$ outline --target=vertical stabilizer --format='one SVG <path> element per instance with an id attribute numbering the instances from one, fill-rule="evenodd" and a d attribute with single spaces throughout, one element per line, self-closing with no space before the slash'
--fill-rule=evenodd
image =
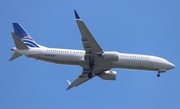
<path id="1" fill-rule="evenodd" d="M 39 48 L 40 47 L 33 39 L 26 31 L 19 23 L 13 23 L 14 32 L 18 37 L 27 47 L 32 48 Z"/>

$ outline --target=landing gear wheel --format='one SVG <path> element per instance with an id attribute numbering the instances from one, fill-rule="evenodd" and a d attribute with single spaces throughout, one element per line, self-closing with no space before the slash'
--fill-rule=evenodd
<path id="1" fill-rule="evenodd" d="M 88 74 L 88 78 L 92 78 L 92 72 L 89 72 Z"/>
<path id="2" fill-rule="evenodd" d="M 90 61 L 89 64 L 90 67 L 93 67 L 94 65 L 94 61 Z"/>
<path id="3" fill-rule="evenodd" d="M 88 74 L 88 78 L 92 78 L 93 74 L 92 74 L 94 66 L 94 61 L 92 60 L 90 61 L 89 62 L 89 68 L 90 72 Z"/>
<path id="4" fill-rule="evenodd" d="M 160 73 L 159 74 L 158 72 L 157 77 L 160 77 Z"/>

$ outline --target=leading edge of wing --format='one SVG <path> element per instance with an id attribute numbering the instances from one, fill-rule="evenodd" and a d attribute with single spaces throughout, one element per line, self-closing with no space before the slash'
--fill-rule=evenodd
<path id="1" fill-rule="evenodd" d="M 93 36 L 85 24 L 79 16 L 77 12 L 76 11 L 75 9 L 74 11 L 75 15 L 76 19 L 75 19 L 81 34 L 82 38 L 82 40 L 81 38 L 84 49 L 86 52 L 87 53 L 97 54 L 101 54 L 104 53 L 104 52 Z"/>

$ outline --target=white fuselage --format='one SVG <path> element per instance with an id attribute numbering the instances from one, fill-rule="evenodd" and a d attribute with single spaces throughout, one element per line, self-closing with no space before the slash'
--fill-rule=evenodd
<path id="1" fill-rule="evenodd" d="M 72 83 L 68 80 L 67 79 L 68 85 L 67 90 L 72 89 L 70 88 L 75 87 L 87 81 L 96 76 L 97 76 L 104 80 L 116 80 L 116 71 L 112 71 L 111 69 L 113 68 L 132 69 L 139 70 L 158 71 L 157 77 L 160 77 L 160 72 L 165 72 L 170 69 L 173 69 L 175 66 L 171 63 L 165 59 L 159 57 L 147 55 L 133 54 L 121 53 L 114 51 L 104 51 L 97 42 L 82 20 L 77 13 L 76 10 L 74 10 L 76 21 L 82 37 L 81 36 L 81 41 L 84 50 L 61 49 L 55 48 L 50 48 L 42 46 L 35 42 L 33 39 L 19 23 L 13 23 L 14 32 L 11 33 L 16 47 L 15 47 L 11 49 L 15 52 L 8 61 L 11 61 L 23 55 L 24 55 L 30 58 L 34 58 L 34 59 L 52 63 L 59 64 L 64 64 L 81 66 L 82 68 L 82 72 Z"/>
<path id="2" fill-rule="evenodd" d="M 118 53 L 119 57 L 117 61 L 114 61 L 103 59 L 103 56 L 101 60 L 94 60 L 95 66 L 96 69 L 101 68 L 111 69 L 112 68 L 118 68 L 131 69 L 144 70 L 157 71 L 164 72 L 167 70 L 174 68 L 174 65 L 165 59 L 159 57 L 147 55 L 131 54 L 122 53 Z M 38 60 L 54 63 L 59 64 L 65 64 L 83 66 L 81 67 L 87 68 L 89 67 L 88 63 L 90 62 L 86 60 L 84 60 L 85 52 L 84 50 L 80 50 L 64 49 L 50 48 L 43 47 L 39 48 L 31 48 L 27 50 L 21 50 L 14 48 L 12 50 L 20 54 L 25 55 L 28 57 L 34 58 Z"/>

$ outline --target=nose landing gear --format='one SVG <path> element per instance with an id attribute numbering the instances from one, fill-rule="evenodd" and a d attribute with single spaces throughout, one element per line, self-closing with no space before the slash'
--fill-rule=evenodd
<path id="1" fill-rule="evenodd" d="M 163 73 L 167 71 L 165 69 L 163 70 L 158 71 L 157 76 L 158 77 L 160 77 L 160 73 Z"/>
<path id="2" fill-rule="evenodd" d="M 158 71 L 157 77 L 160 77 L 160 73 Z"/>

